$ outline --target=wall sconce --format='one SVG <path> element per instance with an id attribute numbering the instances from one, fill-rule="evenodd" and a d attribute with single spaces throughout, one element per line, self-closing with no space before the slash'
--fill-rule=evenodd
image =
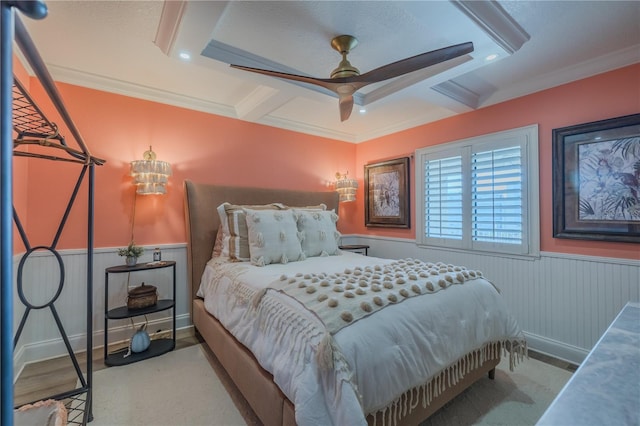
<path id="1" fill-rule="evenodd" d="M 336 173 L 335 189 L 339 194 L 339 202 L 348 202 L 356 200 L 356 191 L 358 187 L 358 183 L 357 180 L 347 178 L 348 172 L 346 174 L 342 174 Z"/>
<path id="2" fill-rule="evenodd" d="M 130 173 L 134 180 L 134 184 L 137 186 L 136 193 L 144 195 L 157 194 L 165 194 L 166 190 L 165 186 L 168 181 L 168 177 L 172 175 L 171 166 L 168 162 L 156 161 L 156 155 L 150 146 L 148 151 L 143 154 L 143 160 L 132 161 L 130 164 Z"/>

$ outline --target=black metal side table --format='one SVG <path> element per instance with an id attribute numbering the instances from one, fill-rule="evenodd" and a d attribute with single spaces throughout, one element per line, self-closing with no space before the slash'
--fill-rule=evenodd
<path id="1" fill-rule="evenodd" d="M 344 250 L 362 254 L 366 256 L 368 255 L 368 250 L 370 246 L 368 245 L 340 245 L 339 248 L 340 250 Z"/>
<path id="2" fill-rule="evenodd" d="M 132 266 L 122 265 L 105 268 L 105 301 L 104 340 L 104 361 L 106 365 L 111 366 L 125 365 L 169 352 L 175 348 L 176 340 L 176 261 L 163 261 L 159 262 L 143 263 Z M 126 306 L 120 306 L 110 309 L 108 304 L 109 298 L 109 274 L 130 273 L 140 271 L 154 270 L 172 267 L 173 276 L 172 281 L 172 295 L 170 299 L 159 299 L 155 305 L 138 309 L 131 309 Z M 125 357 L 126 352 L 122 350 L 108 353 L 108 321 L 113 320 L 130 318 L 172 309 L 172 337 L 153 339 L 148 349 L 142 352 L 131 354 Z"/>

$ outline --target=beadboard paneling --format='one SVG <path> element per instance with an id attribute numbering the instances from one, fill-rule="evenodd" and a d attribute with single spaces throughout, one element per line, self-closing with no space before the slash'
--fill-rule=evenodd
<path id="1" fill-rule="evenodd" d="M 527 336 L 531 348 L 574 363 L 580 363 L 627 302 L 638 302 L 640 298 L 640 262 L 631 260 L 593 257 L 551 253 L 543 253 L 539 259 L 476 254 L 418 247 L 413 240 L 358 236 L 343 237 L 343 244 L 370 244 L 369 255 L 378 257 L 401 258 L 408 257 L 431 261 L 439 261 L 464 266 L 482 271 L 484 275 L 500 288 L 509 307 Z"/>
<path id="2" fill-rule="evenodd" d="M 73 349 L 80 352 L 86 350 L 87 288 L 86 252 L 81 250 L 66 250 L 59 252 L 64 266 L 64 286 L 55 304 L 55 309 L 59 316 Z M 66 354 L 62 339 L 49 308 L 30 311 L 23 332 L 14 352 L 14 370 L 18 376 L 25 363 Z M 25 296 L 32 304 L 39 305 L 51 299 L 57 290 L 60 277 L 60 269 L 54 256 L 49 251 L 38 251 L 29 256 L 22 271 L 22 279 Z M 115 248 L 103 248 L 94 250 L 92 327 L 94 348 L 103 346 L 105 283 L 105 269 L 111 266 L 124 264 L 124 259 L 118 256 Z M 137 286 L 143 282 L 157 286 L 161 298 L 169 298 L 171 293 L 171 267 L 159 270 L 116 274 L 110 274 L 109 308 L 125 305 L 128 286 Z M 176 260 L 176 306 L 177 328 L 191 327 L 190 312 L 190 294 L 187 285 L 186 258 L 186 244 L 160 246 L 163 260 Z M 109 321 L 109 339 L 111 343 L 128 339 L 134 333 L 130 320 Z M 21 256 L 15 256 L 14 264 L 14 334 L 25 310 L 17 291 L 17 275 Z M 150 333 L 171 328 L 170 310 L 148 315 Z M 147 247 L 139 262 L 151 261 L 153 247 Z M 144 317 L 135 317 L 137 326 L 144 321 Z"/>
<path id="3" fill-rule="evenodd" d="M 347 236 L 342 238 L 344 244 L 370 244 L 369 256 L 400 258 L 410 257 L 462 265 L 479 270 L 500 288 L 510 309 L 519 322 L 533 349 L 575 363 L 580 363 L 624 305 L 629 301 L 639 302 L 640 298 L 640 262 L 617 259 L 544 253 L 537 259 L 482 255 L 461 252 L 420 248 L 411 240 L 366 237 L 362 236 Z M 65 286 L 56 306 L 74 348 L 81 351 L 85 349 L 86 287 L 85 253 L 79 249 L 60 252 L 65 266 Z M 14 355 L 17 373 L 24 363 L 64 354 L 64 349 L 48 309 L 31 313 Z M 96 249 L 94 256 L 94 283 L 93 330 L 94 348 L 103 345 L 104 303 L 104 269 L 110 266 L 122 264 L 124 260 L 116 254 L 116 249 Z M 190 326 L 190 303 L 186 269 L 186 244 L 161 246 L 163 259 L 177 261 L 177 327 L 182 328 Z M 33 284 L 28 290 L 31 300 L 41 300 L 57 286 L 58 266 L 45 251 L 29 258 L 29 271 L 25 273 Z M 170 269 L 131 274 L 130 285 L 138 285 L 143 281 L 158 286 L 164 297 L 163 289 L 170 285 Z M 110 277 L 110 306 L 122 305 L 126 299 L 126 274 L 117 274 Z M 129 321 L 110 321 L 109 326 L 114 341 L 128 339 L 131 328 Z M 163 312 L 149 316 L 151 332 L 166 328 L 170 325 Z M 14 308 L 14 323 L 16 328 L 23 311 L 16 292 Z M 140 261 L 150 261 L 153 247 L 148 247 Z M 17 270 L 19 257 L 13 267 Z"/>

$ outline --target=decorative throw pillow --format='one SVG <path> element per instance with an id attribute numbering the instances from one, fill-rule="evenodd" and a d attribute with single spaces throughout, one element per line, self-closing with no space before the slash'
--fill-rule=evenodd
<path id="1" fill-rule="evenodd" d="M 222 230 L 222 246 L 220 255 L 225 257 L 229 257 L 229 243 L 230 233 L 225 211 L 224 206 L 229 203 L 223 203 L 217 207 L 218 216 L 220 220 L 219 231 Z"/>
<path id="2" fill-rule="evenodd" d="M 224 233 L 222 255 L 228 256 L 231 260 L 238 261 L 250 261 L 250 255 L 248 241 L 246 219 L 244 208 L 250 208 L 256 210 L 269 210 L 280 209 L 282 205 L 276 203 L 264 205 L 236 205 L 225 202 L 217 208 Z"/>
<path id="3" fill-rule="evenodd" d="M 306 257 L 336 255 L 341 253 L 338 247 L 341 235 L 337 230 L 336 223 L 338 219 L 338 215 L 333 211 L 309 210 L 303 210 L 295 209 L 298 230 L 301 235 L 301 243 L 302 249 Z"/>
<path id="4" fill-rule="evenodd" d="M 251 263 L 258 266 L 263 266 L 273 263 L 286 263 L 305 259 L 300 243 L 300 238 L 297 227 L 295 216 L 293 210 L 256 210 L 245 208 Z"/>
<path id="5" fill-rule="evenodd" d="M 212 258 L 219 257 L 222 255 L 223 247 L 223 232 L 222 225 L 219 225 L 216 236 L 212 253 Z"/>
<path id="6" fill-rule="evenodd" d="M 305 210 L 326 210 L 327 206 L 323 203 L 321 203 L 317 205 L 303 206 L 298 206 L 300 207 L 293 206 L 281 205 L 284 209 Z"/>

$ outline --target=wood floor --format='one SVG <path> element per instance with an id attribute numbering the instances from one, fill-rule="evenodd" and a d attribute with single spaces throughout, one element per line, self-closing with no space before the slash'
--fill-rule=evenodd
<path id="1" fill-rule="evenodd" d="M 70 358 L 66 356 L 26 365 L 14 386 L 14 406 L 18 407 L 39 400 L 64 392 L 75 389 L 78 378 Z M 194 333 L 193 329 L 176 331 L 176 350 L 196 344 L 201 343 L 202 339 Z M 98 348 L 93 350 L 93 362 L 92 367 L 94 372 L 108 367 L 103 363 L 103 348 Z M 86 352 L 76 354 L 81 370 L 85 371 L 86 366 Z M 109 350 L 120 349 L 121 345 L 115 347 Z"/>

